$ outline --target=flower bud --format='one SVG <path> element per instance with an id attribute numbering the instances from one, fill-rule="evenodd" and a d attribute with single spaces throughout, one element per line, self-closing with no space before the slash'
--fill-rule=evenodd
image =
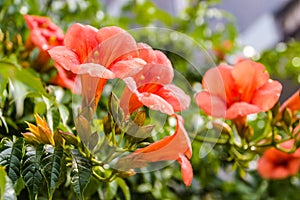
<path id="1" fill-rule="evenodd" d="M 289 108 L 285 108 L 287 109 L 284 109 L 282 116 L 284 116 L 282 118 L 284 122 L 287 126 L 290 126 L 292 122 L 292 112 Z"/>
<path id="2" fill-rule="evenodd" d="M 109 115 L 108 115 L 104 117 L 103 120 L 103 125 L 104 131 L 106 135 L 110 134 L 112 130 L 111 123 L 111 119 Z"/>
<path id="3" fill-rule="evenodd" d="M 138 112 L 135 117 L 134 120 L 135 124 L 137 124 L 139 126 L 143 126 L 145 122 L 146 118 L 146 112 L 144 111 L 138 111 Z"/>
<path id="4" fill-rule="evenodd" d="M 251 141 L 252 138 L 254 134 L 254 130 L 253 129 L 251 126 L 245 126 L 243 130 L 243 134 L 245 139 L 247 142 Z"/>
<path id="5" fill-rule="evenodd" d="M 119 172 L 118 176 L 122 178 L 127 178 L 127 177 L 135 175 L 135 171 L 132 169 L 128 169 L 130 170 L 124 171 Z"/>
<path id="6" fill-rule="evenodd" d="M 219 131 L 223 134 L 225 134 L 229 136 L 231 135 L 232 131 L 232 130 L 228 124 L 224 122 L 217 121 L 213 121 L 212 124 L 214 129 Z"/>

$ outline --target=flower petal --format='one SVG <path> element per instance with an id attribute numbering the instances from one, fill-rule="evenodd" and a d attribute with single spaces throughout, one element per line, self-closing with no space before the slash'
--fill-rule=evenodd
<path id="1" fill-rule="evenodd" d="M 192 166 L 190 162 L 186 157 L 186 156 L 181 153 L 179 155 L 178 162 L 180 163 L 181 167 L 182 178 L 186 186 L 190 186 L 192 182 L 193 178 L 193 171 Z"/>
<path id="2" fill-rule="evenodd" d="M 204 89 L 208 90 L 213 96 L 218 96 L 229 104 L 231 103 L 234 96 L 232 93 L 234 92 L 235 87 L 232 75 L 231 74 L 233 68 L 232 66 L 224 65 L 220 65 L 220 66 L 213 68 L 209 69 L 205 74 L 202 82 Z"/>
<path id="3" fill-rule="evenodd" d="M 232 70 L 232 74 L 234 81 L 238 88 L 238 92 L 240 93 L 241 97 L 241 101 L 250 102 L 251 102 L 252 99 L 255 91 L 261 87 L 266 83 L 268 82 L 269 78 L 269 76 L 263 65 L 259 63 L 248 60 L 247 60 L 240 62 L 235 65 L 235 66 Z"/>
<path id="4" fill-rule="evenodd" d="M 75 74 L 70 71 L 68 71 L 61 67 L 57 64 L 55 64 L 56 70 L 57 68 L 58 73 L 55 77 L 50 80 L 50 83 L 56 84 L 69 89 L 73 91 L 72 92 L 76 93 L 77 91 L 74 90 L 76 74 Z"/>
<path id="5" fill-rule="evenodd" d="M 251 103 L 261 108 L 261 111 L 265 111 L 271 109 L 275 104 L 278 100 L 282 90 L 282 86 L 278 81 L 274 81 L 270 80 L 268 82 L 261 87 L 255 92 L 252 100 Z"/>
<path id="6" fill-rule="evenodd" d="M 123 30 L 117 27 L 105 27 L 100 29 L 97 33 L 97 39 L 100 44 L 94 50 L 89 56 L 89 57 L 86 62 L 90 62 L 95 60 L 95 62 L 104 66 L 108 67 L 115 62 L 119 61 L 120 60 L 124 60 L 129 59 L 133 57 L 133 55 L 137 55 L 137 47 L 136 43 L 134 39 L 130 34 Z"/>
<path id="7" fill-rule="evenodd" d="M 67 70 L 71 71 L 76 74 L 79 68 L 80 61 L 79 58 L 76 53 L 64 46 L 58 46 L 53 48 L 48 51 L 53 60 L 60 66 Z"/>
<path id="8" fill-rule="evenodd" d="M 173 115 L 174 114 L 174 110 L 171 104 L 167 101 L 158 95 L 151 93 L 147 92 L 144 92 L 136 94 L 138 98 L 139 102 L 140 102 L 144 105 L 153 110 L 156 110 L 169 115 Z M 134 104 L 136 102 L 132 102 L 129 104 L 133 103 Z"/>
<path id="9" fill-rule="evenodd" d="M 154 162 L 166 160 L 176 160 L 180 157 L 179 156 L 180 153 L 184 155 L 188 158 L 190 158 L 192 153 L 191 147 L 190 140 L 188 136 L 184 127 L 182 117 L 178 115 L 173 115 L 175 116 L 177 120 L 177 124 L 175 133 L 173 135 L 164 137 L 164 138 L 156 142 L 151 144 L 148 146 L 137 150 L 131 155 L 130 156 L 136 157 L 137 160 L 142 160 L 145 162 Z"/>
<path id="10" fill-rule="evenodd" d="M 98 42 L 96 38 L 97 29 L 93 27 L 88 25 L 83 25 L 78 23 L 74 23 L 68 30 L 65 36 L 64 45 L 73 51 L 78 55 L 79 61 L 80 63 L 84 63 L 87 57 L 93 50 L 98 44 Z"/>
<path id="11" fill-rule="evenodd" d="M 172 81 L 174 76 L 173 69 L 164 65 L 156 64 L 146 64 L 135 76 L 134 74 L 134 78 L 138 86 L 142 86 L 149 83 L 166 84 L 170 84 Z"/>
<path id="12" fill-rule="evenodd" d="M 118 62 L 110 67 L 110 70 L 114 73 L 117 78 L 124 78 L 126 77 L 135 75 L 138 71 L 139 72 L 146 63 L 145 61 L 139 58 L 132 58 L 134 59 L 127 60 L 123 60 Z"/>
<path id="13" fill-rule="evenodd" d="M 258 106 L 254 105 L 244 102 L 238 102 L 233 104 L 227 109 L 226 114 L 226 119 L 233 119 L 240 116 L 246 116 L 246 115 L 260 112 L 261 110 Z"/>
<path id="14" fill-rule="evenodd" d="M 295 111 L 300 110 L 300 89 L 299 89 L 281 105 L 280 109 L 281 113 L 285 108 L 289 108 L 290 110 Z"/>
<path id="15" fill-rule="evenodd" d="M 200 92 L 195 96 L 196 102 L 201 109 L 207 114 L 214 117 L 225 117 L 226 115 L 226 104 L 223 99 L 217 96 L 212 95 L 208 92 L 207 91 L 203 91 L 201 92 Z"/>
<path id="16" fill-rule="evenodd" d="M 92 63 L 85 63 L 80 65 L 77 74 L 89 74 L 89 76 L 94 77 L 102 78 L 107 79 L 111 79 L 115 78 L 115 77 L 114 73 L 109 70 L 103 66 L 98 64 Z"/>
<path id="17" fill-rule="evenodd" d="M 158 91 L 154 93 L 158 95 L 161 97 L 165 100 L 170 104 L 171 104 L 175 112 L 178 112 L 184 110 L 188 108 L 190 103 L 190 97 L 186 94 L 185 94 L 183 90 L 182 90 L 176 86 L 171 84 L 168 85 L 165 85 L 158 90 Z"/>

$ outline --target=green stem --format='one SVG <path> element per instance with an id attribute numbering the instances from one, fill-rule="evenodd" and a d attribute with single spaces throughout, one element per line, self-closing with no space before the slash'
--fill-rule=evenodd
<path id="1" fill-rule="evenodd" d="M 226 144 L 228 143 L 228 139 L 213 138 L 200 136 L 199 135 L 195 137 L 194 140 L 196 141 L 209 143 L 218 144 Z"/>

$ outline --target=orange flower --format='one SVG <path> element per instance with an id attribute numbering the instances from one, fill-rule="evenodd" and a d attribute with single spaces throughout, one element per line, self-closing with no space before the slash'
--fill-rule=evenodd
<path id="1" fill-rule="evenodd" d="M 64 36 L 63 32 L 58 26 L 51 22 L 51 20 L 47 17 L 38 16 L 30 15 L 24 15 L 25 22 L 26 22 L 30 30 L 31 30 L 30 35 L 30 41 L 42 51 L 46 51 L 50 49 L 55 46 L 61 45 L 63 44 Z"/>
<path id="2" fill-rule="evenodd" d="M 285 108 L 289 108 L 292 111 L 299 111 L 300 109 L 300 89 L 297 91 L 289 98 L 281 105 L 280 109 L 281 113 Z"/>
<path id="3" fill-rule="evenodd" d="M 54 135 L 51 131 L 49 127 L 45 118 L 41 118 L 38 114 L 35 114 L 34 116 L 36 120 L 36 126 L 32 124 L 27 122 L 28 128 L 26 129 L 30 131 L 31 132 L 22 133 L 23 136 L 29 141 L 39 144 L 41 143 L 46 144 L 50 144 L 54 146 L 55 146 Z"/>
<path id="4" fill-rule="evenodd" d="M 258 172 L 263 178 L 270 179 L 281 179 L 297 174 L 300 168 L 300 149 L 298 149 L 293 153 L 289 154 L 281 151 L 273 147 L 267 150 L 266 150 L 262 157 L 259 159 L 258 164 L 258 169 L 257 167 Z M 294 144 L 294 140 L 293 139 L 285 142 L 281 144 L 281 147 L 287 150 L 291 150 L 293 148 Z"/>
<path id="5" fill-rule="evenodd" d="M 149 64 L 145 65 L 141 71 L 133 77 L 123 79 L 127 86 L 124 91 L 120 100 L 120 104 L 125 114 L 131 113 L 144 105 L 153 110 L 157 110 L 172 116 L 176 112 L 181 111 L 185 109 L 189 106 L 190 101 L 190 97 L 184 93 L 181 89 L 176 86 L 172 84 L 168 84 L 172 79 L 172 68 L 168 69 L 163 65 L 159 65 Z"/>
<path id="6" fill-rule="evenodd" d="M 91 26 L 86 25 L 86 26 L 76 23 L 69 28 L 66 34 L 64 42 L 64 46 L 53 47 L 49 52 L 51 56 L 57 64 L 65 69 L 73 72 L 73 73 L 81 75 L 81 82 L 83 101 L 83 107 L 89 105 L 94 101 L 94 107 L 96 107 L 107 79 L 110 79 L 121 76 L 126 73 L 145 64 L 143 60 L 136 58 L 137 54 L 137 45 L 133 37 L 122 29 L 117 27 L 106 27 L 99 29 L 99 30 Z"/>
<path id="7" fill-rule="evenodd" d="M 236 64 L 234 67 L 227 65 L 220 65 L 207 71 L 203 78 L 203 85 L 204 91 L 198 93 L 195 98 L 198 105 L 206 114 L 216 117 L 222 117 L 228 119 L 234 119 L 240 117 L 244 117 L 249 114 L 266 111 L 273 107 L 278 100 L 282 89 L 281 83 L 269 79 L 269 76 L 262 64 L 248 60 L 246 60 Z"/>
<path id="8" fill-rule="evenodd" d="M 184 93 L 181 89 L 171 84 L 174 76 L 173 68 L 168 58 L 161 52 L 153 49 L 146 44 L 138 43 L 139 58 L 140 58 L 148 63 L 136 72 L 129 75 L 123 79 L 127 86 L 123 92 L 120 102 L 122 108 L 126 114 L 130 114 L 139 108 L 144 105 L 154 110 L 158 110 L 169 115 L 173 115 L 175 111 L 176 112 L 181 111 L 185 109 L 189 106 L 190 101 L 190 97 Z"/>
<path id="9" fill-rule="evenodd" d="M 26 22 L 30 30 L 31 30 L 29 39 L 26 46 L 30 49 L 35 46 L 39 48 L 40 52 L 39 56 L 36 61 L 35 65 L 42 67 L 49 61 L 50 57 L 47 51 L 52 48 L 56 46 L 63 45 L 64 37 L 63 31 L 59 27 L 53 23 L 51 21 L 48 17 L 37 16 L 31 15 L 24 15 L 25 22 Z M 72 72 L 68 72 L 60 66 L 56 65 L 55 66 L 57 69 L 58 73 L 50 82 L 72 90 L 74 86 L 75 77 Z"/>
<path id="10" fill-rule="evenodd" d="M 175 133 L 149 145 L 149 146 L 137 150 L 132 154 L 126 157 L 120 159 L 119 163 L 130 163 L 130 165 L 124 167 L 131 168 L 139 168 L 147 166 L 147 163 L 152 162 L 164 161 L 169 160 L 176 160 L 181 164 L 182 175 L 184 183 L 188 186 L 191 184 L 193 177 L 193 172 L 192 167 L 188 159 L 190 159 L 192 155 L 192 151 L 191 147 L 190 140 L 186 131 L 183 124 L 183 120 L 181 116 L 175 114 L 174 116 L 177 120 L 177 124 Z"/>

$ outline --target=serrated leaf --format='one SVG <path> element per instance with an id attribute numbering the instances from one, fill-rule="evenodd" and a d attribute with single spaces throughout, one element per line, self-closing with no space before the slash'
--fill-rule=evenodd
<path id="1" fill-rule="evenodd" d="M 71 179 L 71 183 L 73 187 L 74 191 L 79 199 L 83 199 L 83 194 L 84 190 L 88 183 L 89 182 L 92 171 L 92 167 L 89 161 L 78 152 L 78 150 L 73 150 L 71 151 L 73 160 L 72 161 L 72 168 Z"/>
<path id="2" fill-rule="evenodd" d="M 41 145 L 36 148 L 36 149 L 32 146 L 27 146 L 25 150 L 25 154 L 23 160 L 22 167 L 22 171 L 21 171 L 23 179 L 24 179 L 26 187 L 27 187 L 29 192 L 29 196 L 31 200 L 35 199 L 38 193 L 39 188 L 42 183 L 43 179 L 42 174 L 40 170 L 40 163 L 41 157 L 43 150 L 43 146 Z"/>
<path id="3" fill-rule="evenodd" d="M 126 200 L 130 200 L 131 198 L 130 194 L 130 190 L 128 186 L 124 180 L 118 177 L 119 178 L 116 178 L 115 182 L 116 180 L 116 182 L 120 187 L 123 192 L 124 196 Z"/>
<path id="4" fill-rule="evenodd" d="M 58 180 L 59 182 L 61 168 L 63 156 L 63 148 L 59 146 L 60 147 L 54 147 L 50 145 L 46 145 L 44 148 L 44 151 L 41 158 L 41 167 L 42 173 L 46 179 L 48 190 L 49 199 L 52 199 L 53 194 L 58 185 Z"/>
<path id="5" fill-rule="evenodd" d="M 22 158 L 22 154 L 24 142 L 22 138 L 17 139 L 14 143 L 10 139 L 4 138 L 1 143 L 0 156 L 0 165 L 4 166 L 7 172 L 8 177 L 9 176 L 13 183 L 20 177 L 20 167 Z"/>

